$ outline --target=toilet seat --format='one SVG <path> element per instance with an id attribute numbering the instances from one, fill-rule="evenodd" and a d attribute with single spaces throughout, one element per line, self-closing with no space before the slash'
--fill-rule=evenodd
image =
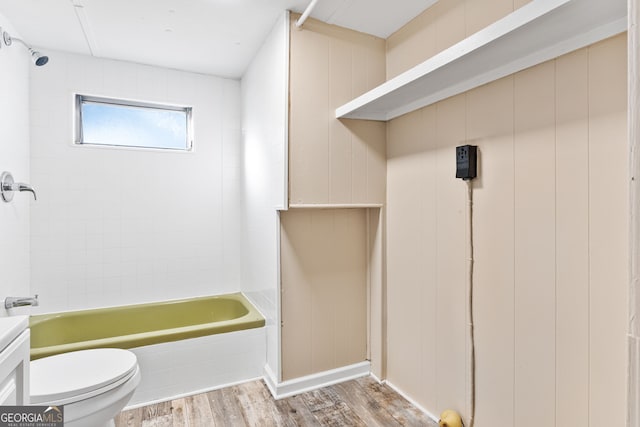
<path id="1" fill-rule="evenodd" d="M 137 359 L 134 353 L 126 350 L 105 348 L 107 349 L 94 349 L 65 353 L 36 360 L 30 363 L 30 395 L 32 404 L 43 403 L 57 405 L 63 405 L 87 399 L 115 388 L 127 381 L 136 374 L 138 370 Z"/>

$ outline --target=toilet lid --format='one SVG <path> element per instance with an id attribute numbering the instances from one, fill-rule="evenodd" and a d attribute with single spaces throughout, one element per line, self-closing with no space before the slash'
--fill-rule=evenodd
<path id="1" fill-rule="evenodd" d="M 32 361 L 30 365 L 30 387 L 31 403 L 58 401 L 85 394 L 98 389 L 105 388 L 134 373 L 137 367 L 137 359 L 134 353 L 126 350 L 106 348 L 108 349 L 94 349 L 65 353 Z"/>

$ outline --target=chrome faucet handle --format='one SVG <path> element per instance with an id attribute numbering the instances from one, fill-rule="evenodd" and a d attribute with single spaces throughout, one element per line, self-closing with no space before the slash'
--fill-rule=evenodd
<path id="1" fill-rule="evenodd" d="M 37 200 L 36 194 L 34 189 L 29 185 L 25 183 L 15 183 L 11 173 L 4 171 L 0 176 L 0 196 L 4 202 L 8 202 L 12 201 L 15 192 L 24 192 L 22 191 L 30 192 L 34 195 L 34 200 Z"/>

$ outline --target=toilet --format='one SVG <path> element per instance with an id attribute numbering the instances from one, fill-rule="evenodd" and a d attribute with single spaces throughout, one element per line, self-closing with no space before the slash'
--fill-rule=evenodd
<path id="1" fill-rule="evenodd" d="M 70 352 L 35 360 L 30 363 L 30 401 L 32 405 L 46 405 L 57 406 L 64 405 L 64 427 L 101 427 L 114 426 L 114 418 L 125 406 L 132 396 L 141 379 L 136 355 L 128 350 L 106 348 Z"/>

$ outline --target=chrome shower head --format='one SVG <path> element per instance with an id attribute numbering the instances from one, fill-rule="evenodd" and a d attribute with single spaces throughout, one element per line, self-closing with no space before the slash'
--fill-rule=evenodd
<path id="1" fill-rule="evenodd" d="M 34 50 L 31 48 L 29 48 L 29 52 L 31 53 L 31 57 L 34 62 L 35 66 L 41 66 L 46 65 L 49 59 L 47 55 L 43 55 L 39 52 Z"/>
<path id="2" fill-rule="evenodd" d="M 23 45 L 27 48 L 31 56 L 32 60 L 36 66 L 42 66 L 46 64 L 49 59 L 47 56 L 43 55 L 39 52 L 34 50 L 32 47 L 22 40 L 18 38 L 11 37 L 8 32 L 4 31 L 2 33 L 2 38 L 6 46 L 10 46 L 14 40 L 15 41 Z"/>

